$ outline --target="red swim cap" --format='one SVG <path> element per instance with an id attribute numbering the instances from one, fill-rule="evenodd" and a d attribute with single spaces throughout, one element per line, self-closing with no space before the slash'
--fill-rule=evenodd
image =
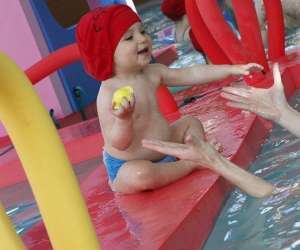
<path id="1" fill-rule="evenodd" d="M 79 49 L 86 72 L 97 80 L 105 80 L 113 76 L 113 69 L 114 63 L 113 59 L 115 50 L 123 34 L 135 23 L 141 21 L 137 14 L 127 5 L 117 4 L 119 5 L 112 5 L 108 7 L 94 9 L 83 16 L 78 23 L 76 30 L 76 38 Z"/>

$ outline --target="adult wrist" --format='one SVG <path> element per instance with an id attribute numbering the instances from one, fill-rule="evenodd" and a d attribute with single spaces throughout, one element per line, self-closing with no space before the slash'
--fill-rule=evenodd
<path id="1" fill-rule="evenodd" d="M 290 118 L 294 115 L 292 114 L 296 111 L 294 109 L 287 104 L 286 106 L 285 106 L 279 110 L 280 114 L 278 121 L 274 121 L 276 122 L 280 125 L 284 127 L 286 127 L 290 121 Z"/>
<path id="2" fill-rule="evenodd" d="M 225 169 L 227 165 L 226 161 L 229 161 L 226 158 L 221 155 L 222 154 L 217 153 L 214 158 L 214 160 L 213 160 L 211 165 L 211 169 L 217 172 L 220 172 L 224 167 Z"/>

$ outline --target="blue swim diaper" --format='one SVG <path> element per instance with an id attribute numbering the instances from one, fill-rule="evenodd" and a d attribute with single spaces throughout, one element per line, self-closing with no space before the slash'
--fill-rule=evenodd
<path id="1" fill-rule="evenodd" d="M 122 166 L 122 165 L 128 161 L 120 159 L 119 159 L 112 156 L 108 153 L 105 151 L 103 151 L 103 161 L 106 167 L 107 171 L 110 181 L 112 181 L 113 182 L 116 177 L 119 170 Z M 158 161 L 152 161 L 155 163 L 161 163 L 174 162 L 177 160 L 176 157 L 171 156 L 167 156 L 162 159 Z"/>

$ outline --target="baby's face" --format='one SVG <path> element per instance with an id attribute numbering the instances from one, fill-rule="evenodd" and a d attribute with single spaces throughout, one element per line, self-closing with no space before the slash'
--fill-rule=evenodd
<path id="1" fill-rule="evenodd" d="M 149 64 L 151 60 L 152 44 L 150 36 L 146 33 L 143 26 L 141 22 L 134 23 L 122 37 L 115 51 L 114 60 L 116 67 L 129 69 L 131 68 L 142 68 Z"/>

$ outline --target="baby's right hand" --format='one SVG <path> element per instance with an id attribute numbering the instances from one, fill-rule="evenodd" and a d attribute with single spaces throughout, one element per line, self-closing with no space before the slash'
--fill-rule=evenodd
<path id="1" fill-rule="evenodd" d="M 112 112 L 114 116 L 120 119 L 127 119 L 131 117 L 134 111 L 135 105 L 135 97 L 133 93 L 132 93 L 128 99 L 125 97 L 122 98 L 121 104 L 116 110 L 115 105 L 115 103 L 112 103 Z"/>

